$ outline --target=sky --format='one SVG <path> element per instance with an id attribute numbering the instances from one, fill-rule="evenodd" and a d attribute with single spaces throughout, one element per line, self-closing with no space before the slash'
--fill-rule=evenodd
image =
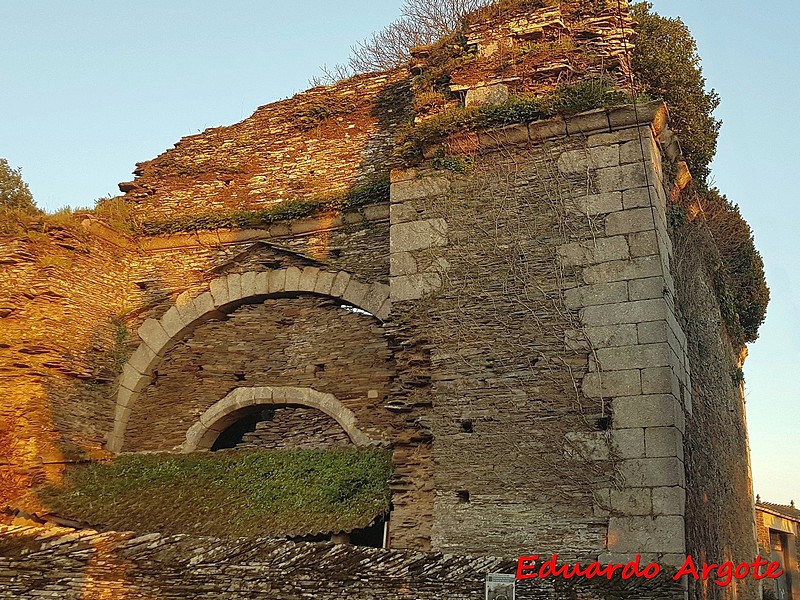
<path id="1" fill-rule="evenodd" d="M 76 0 L 0 0 L 0 155 L 19 168 L 42 209 L 93 206 L 96 199 L 118 194 L 117 182 L 130 180 L 136 162 L 153 158 L 184 137 L 210 127 L 235 123 L 249 116 L 258 106 L 287 97 L 306 88 L 322 66 L 345 62 L 352 45 L 398 17 L 402 0 L 276 2 L 269 0 L 130 0 L 123 2 Z M 800 286 L 795 267 L 800 261 L 797 239 L 800 223 L 793 173 L 796 168 L 800 121 L 794 116 L 800 71 L 798 34 L 800 6 L 787 0 L 775 0 L 768 4 L 737 0 L 654 0 L 654 10 L 665 16 L 681 16 L 696 38 L 707 82 L 723 99 L 716 114 L 723 122 L 716 158 L 712 166 L 713 180 L 726 196 L 739 204 L 763 256 L 772 297 L 767 318 L 745 364 L 747 410 L 755 491 L 765 500 L 782 503 L 800 499 L 800 395 L 791 376 L 800 365 Z"/>

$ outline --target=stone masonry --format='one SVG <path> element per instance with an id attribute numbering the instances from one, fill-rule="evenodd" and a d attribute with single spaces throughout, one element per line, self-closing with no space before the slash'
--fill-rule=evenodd
<path id="1" fill-rule="evenodd" d="M 393 173 L 391 196 L 390 289 L 396 318 L 426 319 L 437 333 L 434 372 L 434 459 L 439 467 L 433 537 L 440 548 L 465 550 L 478 535 L 493 547 L 550 549 L 548 539 L 556 536 L 561 551 L 573 547 L 611 561 L 639 553 L 647 559 L 679 564 L 684 559 L 684 472 L 682 448 L 685 415 L 691 415 L 686 340 L 676 318 L 664 187 L 659 140 L 667 119 L 662 104 L 608 111 L 602 110 L 572 118 L 478 134 L 478 154 L 472 174 L 462 175 L 426 169 Z M 549 513 L 554 487 L 564 494 L 587 495 L 584 513 Z M 527 438 L 542 418 L 558 431 L 550 457 L 544 448 L 531 449 Z M 600 426 L 587 427 L 556 406 L 563 402 L 572 403 L 576 400 L 593 410 Z M 596 463 L 597 474 L 574 490 L 587 461 Z M 540 468 L 518 470 L 523 458 Z M 514 316 L 500 328 L 493 324 L 512 312 Z M 540 180 L 544 172 L 558 181 L 549 185 Z M 476 465 L 472 457 L 481 455 L 484 465 Z"/>
<path id="2" fill-rule="evenodd" d="M 104 533 L 6 526 L 0 532 L 0 597 L 133 598 L 236 597 L 341 599 L 342 593 L 395 600 L 481 597 L 486 572 L 512 572 L 518 555 L 558 553 L 562 560 L 682 562 L 687 552 L 713 560 L 751 559 L 755 544 L 742 390 L 731 376 L 742 362 L 723 329 L 711 272 L 686 260 L 692 243 L 677 237 L 671 203 L 689 177 L 661 102 L 606 108 L 507 127 L 460 132 L 426 148 L 415 165 L 392 169 L 399 131 L 452 106 L 492 102 L 606 74 L 624 88 L 630 73 L 626 53 L 634 35 L 626 3 L 512 3 L 511 11 L 471 24 L 454 44 L 416 49 L 410 69 L 354 77 L 262 108 L 241 123 L 188 137 L 160 156 L 137 166 L 135 181 L 120 184 L 138 234 L 123 233 L 87 214 L 80 225 L 55 225 L 0 239 L 0 383 L 0 504 L 29 513 L 48 510 L 36 494 L 42 484 L 60 485 L 69 463 L 109 459 L 119 452 L 189 452 L 210 450 L 222 432 L 269 412 L 240 445 L 385 447 L 392 451 L 390 550 L 268 540 L 212 540 L 147 531 Z M 232 211 L 272 210 L 327 198 L 372 182 L 379 191 L 359 204 L 268 220 L 250 229 L 203 229 L 204 218 Z M 443 60 L 451 67 L 450 84 L 428 108 L 414 107 L 414 88 L 435 75 Z M 754 598 L 757 589 L 746 583 L 707 594 L 710 600 Z M 566 590 L 532 585 L 517 590 L 520 598 L 555 598 Z M 623 597 L 683 598 L 683 591 L 640 588 Z M 171 235 L 143 235 L 138 225 L 190 224 Z M 594 589 L 568 589 L 566 596 L 594 598 Z M 706 597 L 706 589 L 688 586 L 691 597 Z"/>

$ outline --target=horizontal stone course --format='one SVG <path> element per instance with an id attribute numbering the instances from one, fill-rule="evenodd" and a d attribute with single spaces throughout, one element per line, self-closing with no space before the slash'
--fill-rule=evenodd
<path id="1" fill-rule="evenodd" d="M 626 260 L 612 261 L 600 264 L 584 267 L 582 271 L 584 281 L 588 284 L 594 284 L 645 278 L 661 275 L 664 270 L 659 256 L 645 256 Z"/>
<path id="2" fill-rule="evenodd" d="M 666 314 L 666 305 L 663 299 L 654 299 L 601 305 L 597 306 L 588 306 L 582 310 L 582 321 L 589 326 L 597 326 L 614 325 L 626 323 L 639 323 L 649 321 L 655 321 L 664 319 Z"/>

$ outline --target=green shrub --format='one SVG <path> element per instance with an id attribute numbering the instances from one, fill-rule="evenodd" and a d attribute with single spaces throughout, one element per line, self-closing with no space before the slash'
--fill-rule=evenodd
<path id="1" fill-rule="evenodd" d="M 560 85 L 551 92 L 539 96 L 521 95 L 512 97 L 500 104 L 450 108 L 416 125 L 409 124 L 401 128 L 396 139 L 395 158 L 403 164 L 409 165 L 421 161 L 424 147 L 440 142 L 449 135 L 458 132 L 519 123 L 526 123 L 558 115 L 570 115 L 596 108 L 628 103 L 631 99 L 627 93 L 616 88 L 610 79 L 601 78 Z"/>
<path id="2" fill-rule="evenodd" d="M 762 257 L 756 248 L 751 228 L 741 215 L 740 210 L 715 188 L 700 194 L 699 199 L 703 208 L 703 215 L 719 253 L 723 268 L 718 272 L 724 283 L 716 281 L 718 289 L 724 288 L 721 303 L 724 316 L 730 318 L 735 314 L 747 343 L 757 339 L 759 329 L 765 318 L 770 294 L 766 282 Z"/>
<path id="3" fill-rule="evenodd" d="M 632 65 L 640 91 L 651 97 L 664 99 L 670 108 L 670 126 L 680 139 L 683 152 L 695 180 L 703 186 L 707 180 L 710 163 L 714 156 L 721 122 L 713 117 L 713 112 L 719 104 L 719 97 L 714 90 L 706 91 L 696 44 L 685 24 L 678 18 L 665 18 L 652 12 L 652 3 L 641 2 L 631 6 L 632 14 L 637 22 L 635 46 L 632 56 Z"/>

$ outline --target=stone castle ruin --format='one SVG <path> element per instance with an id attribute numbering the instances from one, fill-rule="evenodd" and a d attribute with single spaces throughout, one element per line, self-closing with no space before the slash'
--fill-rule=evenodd
<path id="1" fill-rule="evenodd" d="M 628 99 L 635 31 L 625 4 L 529 3 L 474 18 L 461 36 L 415 51 L 410 67 L 358 76 L 262 107 L 241 123 L 189 136 L 155 159 L 136 165 L 134 181 L 119 184 L 132 226 L 128 232 L 90 213 L 80 223 L 1 239 L 0 444 L 0 506 L 8 506 L 0 537 L 0 597 L 127 598 L 341 598 L 345 588 L 364 598 L 480 598 L 487 572 L 513 572 L 517 555 L 558 553 L 565 560 L 624 562 L 639 553 L 644 561 L 678 566 L 688 553 L 706 560 L 751 560 L 757 554 L 741 384 L 732 374 L 741 367 L 740 348 L 727 333 L 711 270 L 697 259 L 677 213 L 689 176 L 663 102 Z M 57 513 L 56 527 L 33 524 L 53 512 L 38 489 L 58 485 L 73 470 L 118 456 L 223 450 L 225 455 L 246 450 L 377 449 L 391 455 L 390 509 L 366 525 L 381 527 L 372 549 L 355 542 L 365 523 L 342 530 L 303 528 L 237 542 L 197 536 L 190 506 L 168 529 L 103 527 L 88 505 L 82 515 Z M 692 597 L 755 598 L 759 584 L 743 579 L 725 587 L 688 582 Z M 553 589 L 519 585 L 517 598 L 545 597 Z M 582 106 L 581 93 L 604 100 Z M 539 106 L 515 98 L 548 98 Z"/>

